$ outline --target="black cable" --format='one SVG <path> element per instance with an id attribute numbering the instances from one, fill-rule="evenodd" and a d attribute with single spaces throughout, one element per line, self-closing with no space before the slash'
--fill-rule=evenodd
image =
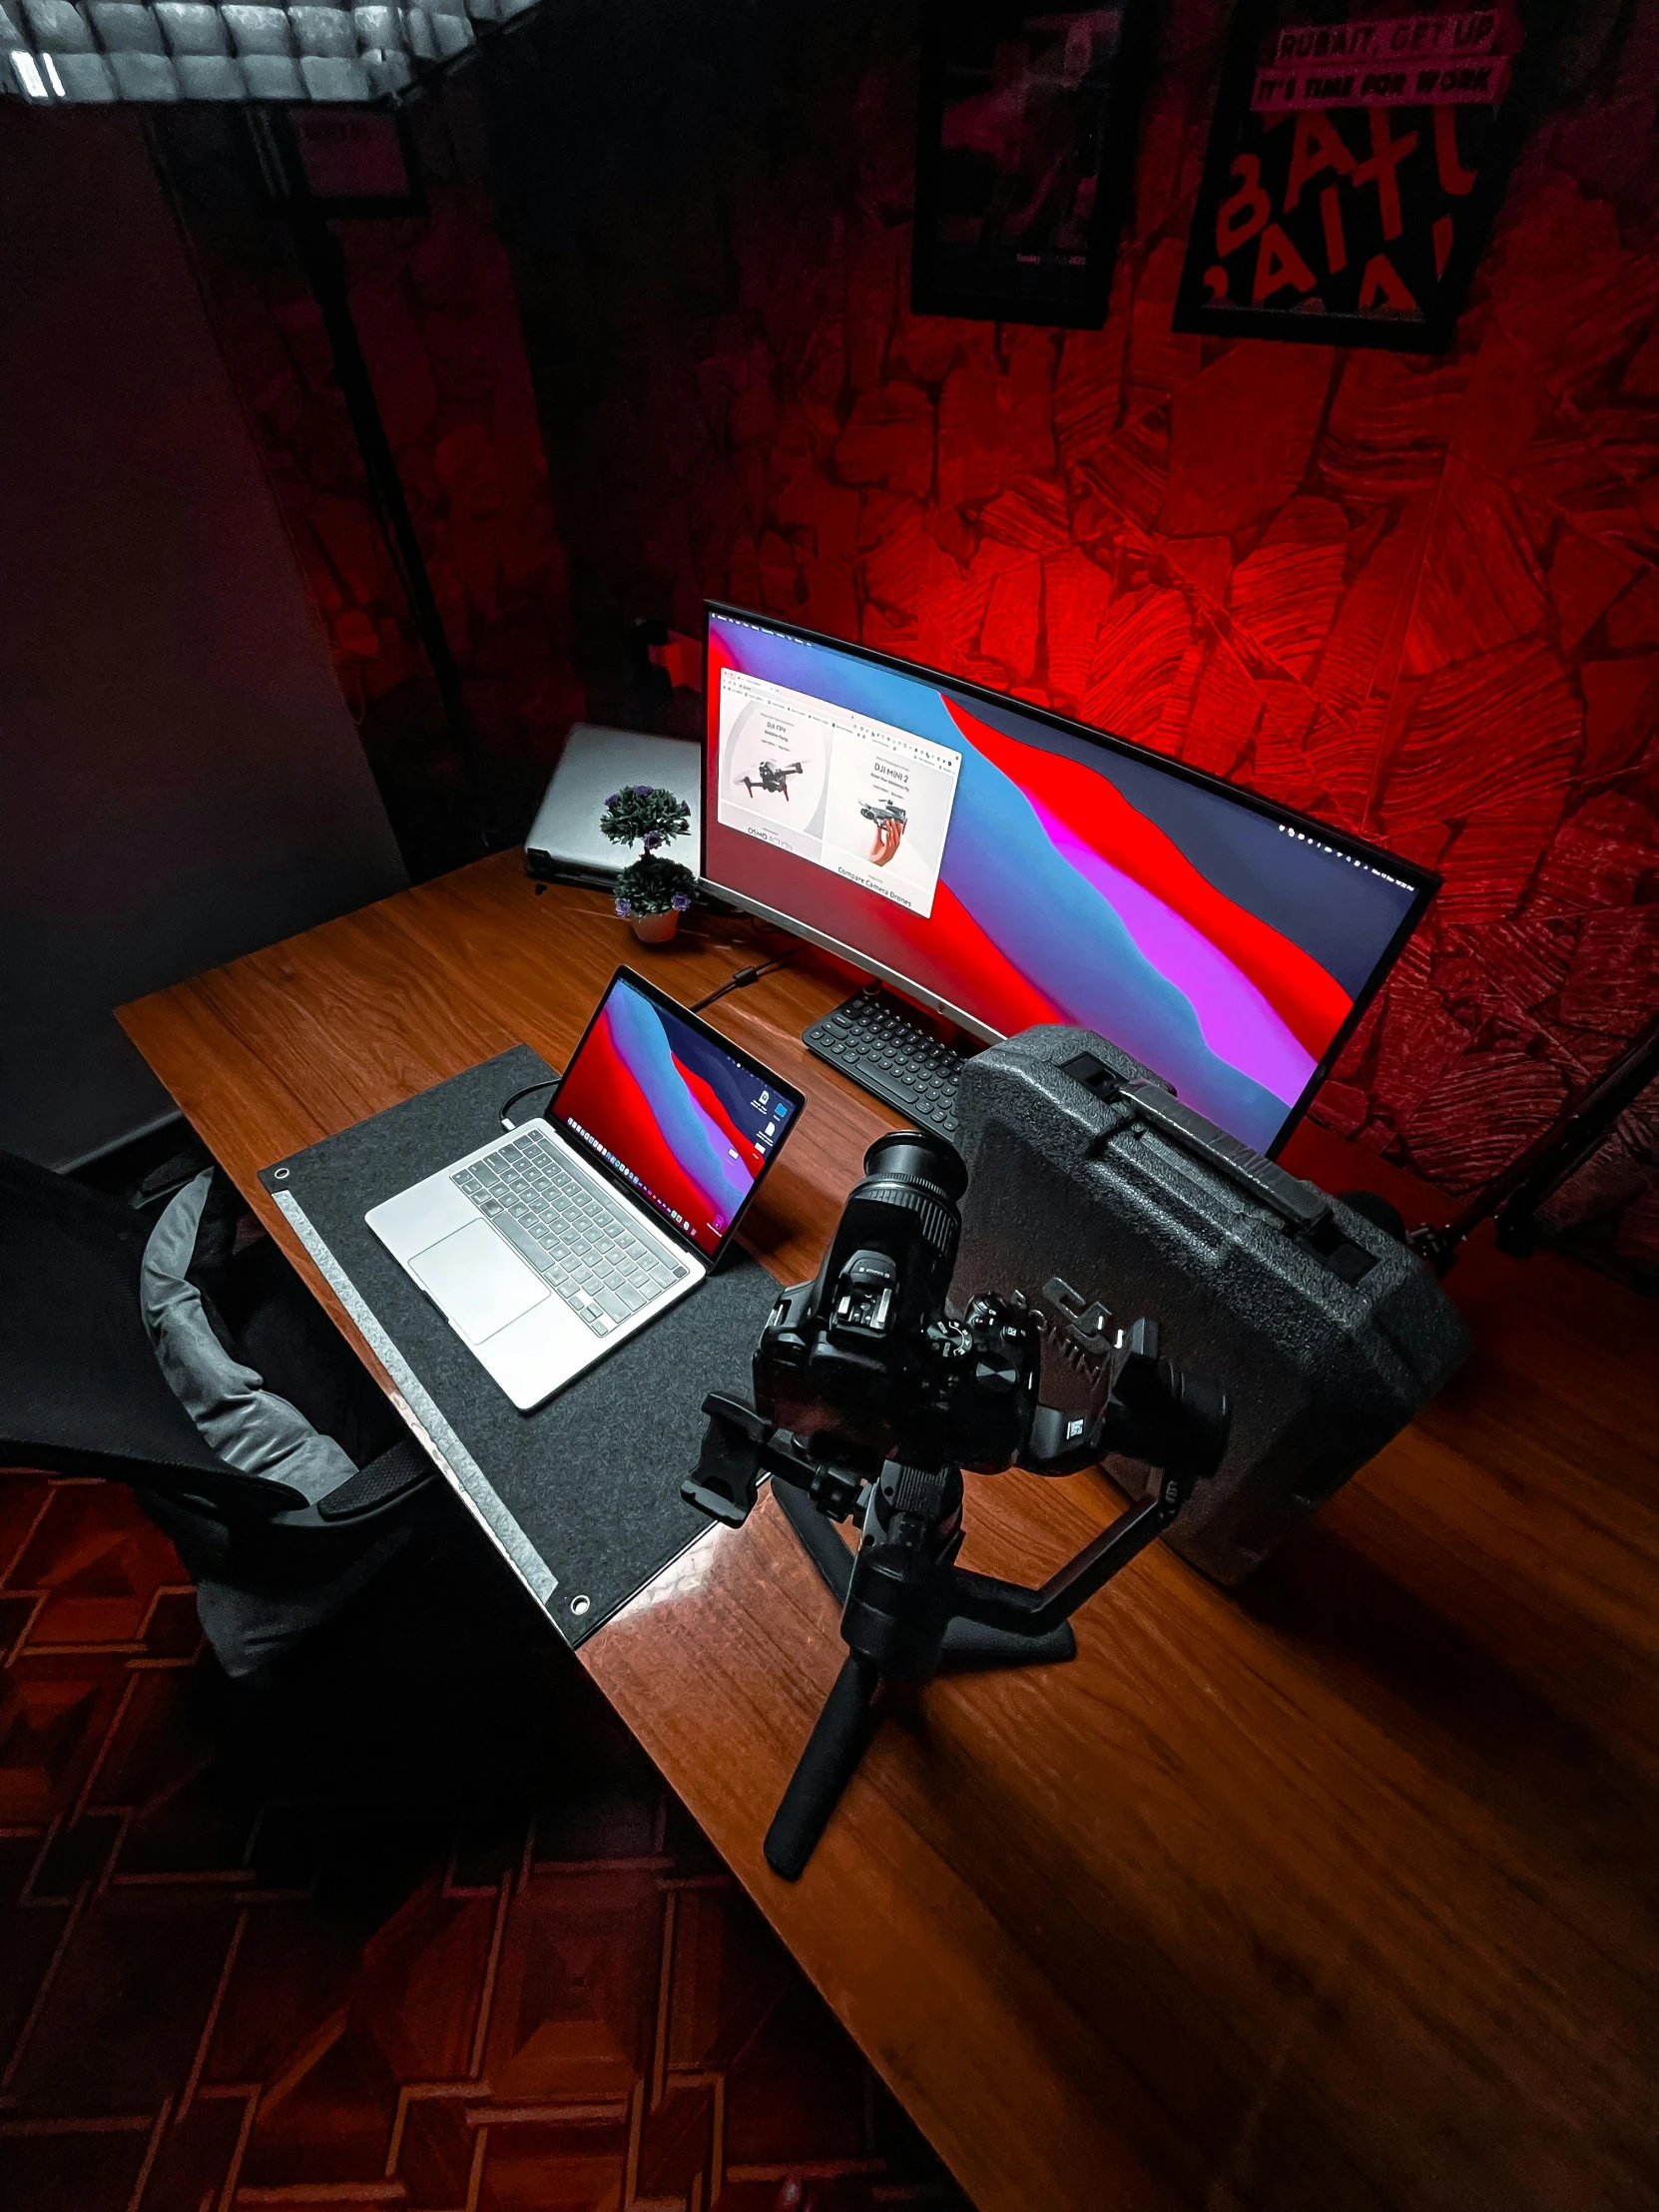
<path id="1" fill-rule="evenodd" d="M 518 1126 L 508 1119 L 511 1108 L 524 1098 L 542 1090 L 552 1090 L 562 1078 L 554 1076 L 525 1086 L 516 1091 L 504 1102 L 499 1110 L 499 1116 L 503 1130 L 512 1131 Z"/>
<path id="2" fill-rule="evenodd" d="M 748 987 L 767 974 L 792 963 L 795 956 L 792 952 L 772 961 L 737 970 L 722 984 L 691 1005 L 689 1012 L 698 1013 L 732 991 Z"/>
<path id="3" fill-rule="evenodd" d="M 772 961 L 738 970 L 721 985 L 687 1009 L 696 1014 L 731 991 L 749 986 L 768 973 L 792 963 L 795 956 L 792 952 Z M 561 1077 L 554 1076 L 523 1087 L 513 1093 L 499 1108 L 499 1117 L 504 1130 L 512 1131 L 517 1125 L 508 1119 L 509 1112 L 520 1100 L 541 1090 L 555 1088 Z"/>

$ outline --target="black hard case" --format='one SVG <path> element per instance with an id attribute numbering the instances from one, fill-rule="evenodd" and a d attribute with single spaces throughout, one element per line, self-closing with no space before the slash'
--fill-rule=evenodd
<path id="1" fill-rule="evenodd" d="M 1233 1403 L 1231 1442 L 1219 1472 L 1197 1490 L 1165 1540 L 1199 1569 L 1222 1583 L 1240 1582 L 1402 1427 L 1465 1358 L 1470 1340 L 1462 1319 L 1426 1268 L 1386 1231 L 1257 1155 L 1179 1103 L 1164 1082 L 1096 1033 L 1072 1026 L 1037 1026 L 967 1060 L 960 1079 L 957 1141 L 970 1172 L 952 1300 L 957 1308 L 976 1292 L 1022 1293 L 1034 1308 L 1053 1276 L 1109 1309 L 1120 1326 L 1146 1313 L 1160 1324 L 1163 1355 L 1224 1382 Z M 1088 1081 L 1064 1069 L 1087 1054 L 1100 1070 Z"/>

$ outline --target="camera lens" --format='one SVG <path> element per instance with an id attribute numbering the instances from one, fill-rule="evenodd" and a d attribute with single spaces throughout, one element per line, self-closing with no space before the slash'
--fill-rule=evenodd
<path id="1" fill-rule="evenodd" d="M 946 1140 L 918 1130 L 893 1131 L 875 1140 L 867 1150 L 863 1163 L 865 1176 L 922 1186 L 951 1206 L 960 1199 L 967 1185 L 967 1170 L 958 1152 Z"/>

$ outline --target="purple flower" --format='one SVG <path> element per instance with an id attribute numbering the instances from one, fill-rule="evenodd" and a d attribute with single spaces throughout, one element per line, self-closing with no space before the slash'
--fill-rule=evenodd
<path id="1" fill-rule="evenodd" d="M 691 902 L 689 895 L 683 891 L 676 891 L 672 896 L 670 903 L 675 912 L 683 914 L 689 909 Z"/>
<path id="2" fill-rule="evenodd" d="M 604 803 L 607 809 L 614 809 L 619 805 L 622 793 L 618 792 L 609 796 Z"/>
<path id="3" fill-rule="evenodd" d="M 630 900 L 624 896 L 617 896 L 615 900 L 615 913 L 622 918 L 630 917 L 633 909 Z"/>
<path id="4" fill-rule="evenodd" d="M 640 783 L 632 788 L 636 796 L 643 799 L 651 797 L 653 788 Z"/>

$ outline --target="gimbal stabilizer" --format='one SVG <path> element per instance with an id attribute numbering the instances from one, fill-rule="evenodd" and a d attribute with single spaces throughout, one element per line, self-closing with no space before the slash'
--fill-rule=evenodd
<path id="1" fill-rule="evenodd" d="M 761 1474 L 772 1474 L 781 1507 L 842 1608 L 841 1633 L 848 1653 L 764 1843 L 768 1865 L 787 1880 L 799 1879 L 862 1753 L 883 1679 L 922 1684 L 943 1665 L 998 1666 L 1070 1659 L 1077 1649 L 1067 1616 L 1170 1526 L 1197 1481 L 1215 1472 L 1229 1433 L 1226 1396 L 1217 1386 L 1158 1360 L 1156 1325 L 1144 1319 L 1110 1341 L 1098 1306 L 1080 1314 L 1075 1293 L 1053 1281 L 1044 1296 L 1063 1313 L 1070 1349 L 1107 1364 L 1088 1416 L 1033 1406 L 1018 1463 L 1046 1473 L 1072 1472 L 1113 1451 L 1157 1469 L 1146 1493 L 1039 1589 L 965 1571 L 954 1563 L 962 1541 L 963 1476 L 954 1460 L 925 1466 L 890 1457 L 867 1477 L 827 1455 L 822 1431 L 811 1443 L 737 1399 L 713 1393 L 704 1402 L 709 1424 L 697 1473 L 682 1486 L 688 1499 L 718 1519 L 739 1526 L 755 1503 Z M 1000 1346 L 1025 1357 L 1037 1318 L 1006 1301 L 976 1300 L 962 1324 L 946 1324 L 970 1342 L 980 1388 Z M 850 1552 L 828 1524 L 856 1513 L 861 1544 Z M 788 1326 L 790 1292 L 777 1310 Z"/>

